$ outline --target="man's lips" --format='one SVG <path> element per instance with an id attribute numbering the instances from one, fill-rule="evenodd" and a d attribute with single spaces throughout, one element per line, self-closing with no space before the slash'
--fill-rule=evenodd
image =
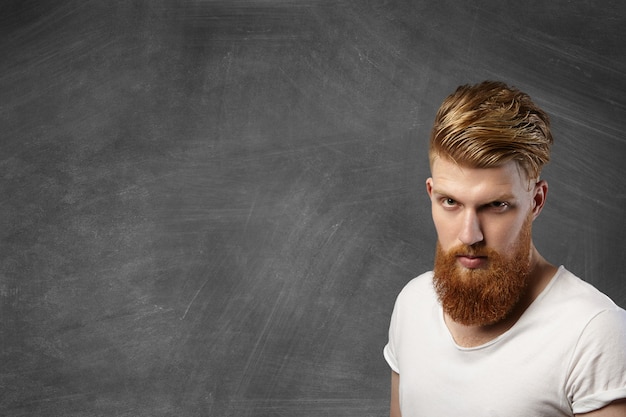
<path id="1" fill-rule="evenodd" d="M 475 269 L 480 268 L 485 266 L 487 262 L 487 256 L 461 255 L 457 255 L 457 259 L 460 264 L 466 268 L 471 269 Z"/>

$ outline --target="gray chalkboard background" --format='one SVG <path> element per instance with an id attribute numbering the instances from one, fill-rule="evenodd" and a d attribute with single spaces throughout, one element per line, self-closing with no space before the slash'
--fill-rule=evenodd
<path id="1" fill-rule="evenodd" d="M 436 107 L 457 85 L 489 79 L 503 80 L 526 91 L 552 115 L 555 143 L 552 162 L 543 174 L 551 185 L 547 207 L 535 225 L 536 246 L 554 263 L 563 264 L 625 306 L 626 177 L 626 3 L 618 1 L 316 1 L 312 0 L 202 1 L 9 0 L 0 4 L 0 225 L 0 414 L 12 416 L 377 416 L 387 415 L 389 371 L 381 353 L 395 296 L 407 281 L 431 267 L 435 237 L 424 187 L 428 171 L 425 146 Z"/>

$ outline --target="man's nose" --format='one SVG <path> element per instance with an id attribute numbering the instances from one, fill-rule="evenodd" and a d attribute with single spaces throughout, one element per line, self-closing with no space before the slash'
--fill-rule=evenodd
<path id="1" fill-rule="evenodd" d="M 458 237 L 461 242 L 462 243 L 468 246 L 470 246 L 476 243 L 481 242 L 484 238 L 481 227 L 480 220 L 476 212 L 469 210 L 467 210 L 464 214 L 460 232 Z"/>

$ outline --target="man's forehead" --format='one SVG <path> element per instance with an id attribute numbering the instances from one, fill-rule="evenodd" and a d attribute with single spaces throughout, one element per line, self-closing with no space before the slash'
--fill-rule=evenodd
<path id="1" fill-rule="evenodd" d="M 433 190 L 438 193 L 461 193 L 472 190 L 491 195 L 508 195 L 512 197 L 517 192 L 530 190 L 529 183 L 524 172 L 519 168 L 518 164 L 513 161 L 494 167 L 488 168 L 476 168 L 460 165 L 456 163 L 445 159 L 438 158 L 433 161 L 432 172 Z"/>

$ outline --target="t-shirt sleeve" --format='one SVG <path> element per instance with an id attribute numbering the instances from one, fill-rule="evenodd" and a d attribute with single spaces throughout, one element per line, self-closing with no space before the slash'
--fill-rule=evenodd
<path id="1" fill-rule="evenodd" d="M 584 330 L 576 346 L 571 362 L 567 390 L 574 414 L 586 413 L 601 408 L 618 399 L 626 398 L 626 311 L 617 308 L 604 311 L 595 316 L 588 324 Z"/>
<path id="2" fill-rule="evenodd" d="M 391 318 L 389 329 L 389 335 L 388 342 L 383 350 L 383 354 L 385 359 L 392 370 L 397 373 L 401 373 L 399 371 L 398 361 L 396 355 L 396 339 L 397 335 L 396 330 L 398 317 L 398 302 L 397 300 Z"/>

